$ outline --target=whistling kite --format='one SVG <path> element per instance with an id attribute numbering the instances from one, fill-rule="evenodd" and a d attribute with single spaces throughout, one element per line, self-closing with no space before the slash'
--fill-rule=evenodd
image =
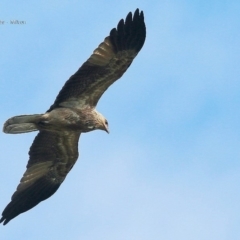
<path id="1" fill-rule="evenodd" d="M 144 44 L 146 33 L 143 13 L 137 9 L 132 17 L 131 11 L 127 16 L 125 21 L 121 19 L 117 27 L 111 30 L 109 35 L 98 47 L 84 64 L 79 69 L 65 84 L 59 93 L 54 103 L 45 114 L 24 115 L 12 117 L 5 122 L 3 129 L 4 132 L 14 134 L 35 131 L 39 131 L 30 149 L 29 154 L 30 158 L 27 165 L 27 169 L 9 203 L 4 210 L 0 221 L 5 225 L 12 219 L 18 215 L 32 208 L 55 193 L 75 163 L 78 157 L 78 142 L 81 133 L 88 132 L 96 129 L 100 129 L 108 132 L 108 123 L 102 114 L 98 113 L 95 108 L 100 98 L 110 85 L 120 78 L 130 65 Z"/>

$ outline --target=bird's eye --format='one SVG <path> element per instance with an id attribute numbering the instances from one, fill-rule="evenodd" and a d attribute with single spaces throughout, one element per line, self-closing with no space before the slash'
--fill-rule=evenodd
<path id="1" fill-rule="evenodd" d="M 106 120 L 105 119 L 105 124 L 108 125 L 108 121 Z"/>

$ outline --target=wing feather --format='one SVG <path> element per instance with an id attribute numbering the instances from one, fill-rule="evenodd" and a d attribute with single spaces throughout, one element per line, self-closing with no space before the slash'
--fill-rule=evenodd
<path id="1" fill-rule="evenodd" d="M 66 132 L 62 131 L 56 132 L 41 131 L 36 137 L 30 149 L 29 154 L 30 158 L 27 165 L 27 169 L 22 178 L 16 190 L 11 199 L 11 202 L 7 205 L 2 214 L 1 222 L 5 225 L 13 218 L 37 205 L 37 204 L 53 195 L 57 190 L 76 161 L 78 157 L 78 142 L 80 134 L 79 132 Z"/>
<path id="2" fill-rule="evenodd" d="M 102 42 L 89 58 L 80 68 L 65 84 L 59 93 L 54 103 L 49 110 L 50 111 L 57 107 L 77 107 L 75 108 L 95 107 L 98 101 L 102 95 L 110 85 L 120 78 L 130 65 L 142 47 L 144 43 L 146 35 L 146 30 L 143 13 L 137 9 L 132 17 L 131 11 L 127 16 L 125 20 L 120 20 L 116 28 L 111 30 L 109 36 L 105 38 L 104 42 Z"/>

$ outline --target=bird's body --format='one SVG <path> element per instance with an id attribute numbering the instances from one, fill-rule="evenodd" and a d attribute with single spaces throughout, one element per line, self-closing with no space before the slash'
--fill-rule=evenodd
<path id="1" fill-rule="evenodd" d="M 108 132 L 108 122 L 95 108 L 100 98 L 110 85 L 120 78 L 130 65 L 142 47 L 145 41 L 146 31 L 143 14 L 137 9 L 134 14 L 130 13 L 127 16 L 125 22 L 121 20 L 116 28 L 112 29 L 110 33 L 89 58 L 69 80 L 65 84 L 53 104 L 46 113 L 39 114 L 15 116 L 7 120 L 4 125 L 3 130 L 6 133 L 19 134 L 34 131 L 39 131 L 29 151 L 29 159 L 26 170 L 10 202 L 3 211 L 0 221 L 5 225 L 12 219 L 18 215 L 30 209 L 56 192 L 77 160 L 78 156 L 78 142 L 81 134 L 98 129 Z"/>
<path id="2" fill-rule="evenodd" d="M 104 130 L 108 132 L 108 124 L 106 119 L 99 113 L 95 109 L 89 108 L 82 109 L 74 108 L 69 108 L 64 107 L 60 108 L 56 108 L 44 114 L 23 115 L 14 117 L 7 120 L 4 125 L 3 131 L 6 133 L 21 133 L 35 131 L 39 130 L 40 131 L 74 131 L 87 132 L 91 131 L 95 129 L 99 129 Z"/>

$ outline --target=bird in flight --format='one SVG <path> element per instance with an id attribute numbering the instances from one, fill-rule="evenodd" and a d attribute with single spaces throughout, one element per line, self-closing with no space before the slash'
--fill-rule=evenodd
<path id="1" fill-rule="evenodd" d="M 29 151 L 29 159 L 26 170 L 16 190 L 12 196 L 11 200 L 2 213 L 2 217 L 0 220 L 5 225 L 12 219 L 22 213 L 27 211 L 54 194 L 60 186 L 75 163 L 78 158 L 78 142 L 81 134 L 98 129 L 108 132 L 108 122 L 103 115 L 97 112 L 95 108 L 99 100 L 108 87 L 121 77 L 131 64 L 133 60 L 141 49 L 144 43 L 146 35 L 146 30 L 143 12 L 136 9 L 133 15 L 130 11 L 125 20 L 120 20 L 116 28 L 113 28 L 103 42 L 96 48 L 91 56 L 65 84 L 59 93 L 55 101 L 46 113 L 42 114 L 24 115 L 16 116 L 11 118 L 6 121 L 3 128 L 3 132 L 11 134 L 26 133 L 26 132 L 39 131 L 32 144 Z"/>

